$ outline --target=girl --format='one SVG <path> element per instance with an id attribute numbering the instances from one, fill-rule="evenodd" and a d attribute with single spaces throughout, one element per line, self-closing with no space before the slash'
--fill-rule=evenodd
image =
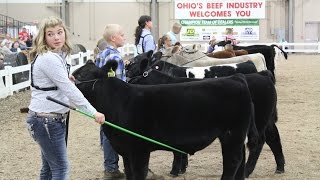
<path id="1" fill-rule="evenodd" d="M 32 137 L 39 145 L 41 152 L 42 165 L 40 173 L 40 179 L 64 180 L 68 178 L 68 162 L 65 138 L 66 133 L 65 130 L 66 127 L 65 122 L 69 109 L 46 99 L 47 96 L 51 96 L 58 100 L 68 104 L 71 102 L 78 107 L 94 115 L 96 123 L 103 124 L 105 120 L 105 116 L 97 111 L 85 98 L 73 83 L 68 77 L 68 66 L 65 58 L 71 51 L 71 46 L 66 28 L 61 19 L 55 17 L 51 17 L 43 20 L 40 26 L 39 31 L 33 42 L 33 48 L 30 53 L 31 58 L 34 59 L 31 66 L 31 99 L 29 107 L 29 112 L 26 120 L 29 132 Z"/>
<path id="2" fill-rule="evenodd" d="M 165 34 L 167 35 L 163 35 L 160 39 L 159 37 L 158 44 L 158 51 L 163 52 L 161 53 L 166 54 L 166 50 L 172 46 L 171 40 L 169 35 Z"/>
<path id="3" fill-rule="evenodd" d="M 153 37 L 151 33 L 151 29 L 153 25 L 151 19 L 151 17 L 147 15 L 144 15 L 140 17 L 138 21 L 138 26 L 136 27 L 135 34 L 135 44 L 137 48 L 137 53 L 139 54 L 153 50 L 154 53 L 156 49 L 156 45 Z"/>

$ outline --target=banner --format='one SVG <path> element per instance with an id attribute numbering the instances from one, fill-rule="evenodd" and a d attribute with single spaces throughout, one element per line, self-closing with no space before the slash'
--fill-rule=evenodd
<path id="1" fill-rule="evenodd" d="M 265 18 L 265 0 L 201 0 L 203 1 L 195 0 L 175 0 L 175 19 L 261 19 Z"/>
<path id="2" fill-rule="evenodd" d="M 259 19 L 234 19 L 220 20 L 196 19 L 198 20 L 180 19 L 180 23 L 182 27 L 180 34 L 180 41 L 209 41 L 213 36 L 219 41 L 224 40 L 226 36 L 226 28 L 233 28 L 234 37 L 239 41 L 259 40 Z"/>

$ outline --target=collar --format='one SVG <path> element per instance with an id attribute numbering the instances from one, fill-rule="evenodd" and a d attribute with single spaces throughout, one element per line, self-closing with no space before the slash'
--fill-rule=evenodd
<path id="1" fill-rule="evenodd" d="M 116 52 L 121 53 L 117 50 L 118 49 L 113 46 L 108 44 L 106 48 L 106 49 L 110 49 L 116 51 Z"/>

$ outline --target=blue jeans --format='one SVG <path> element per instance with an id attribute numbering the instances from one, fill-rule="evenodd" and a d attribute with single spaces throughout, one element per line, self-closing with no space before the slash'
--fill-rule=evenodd
<path id="1" fill-rule="evenodd" d="M 63 122 L 59 119 L 43 117 L 38 117 L 28 114 L 26 121 L 29 132 L 31 136 L 39 145 L 41 150 L 42 166 L 40 173 L 40 180 L 64 180 L 68 179 L 69 168 L 65 138 L 65 129 L 66 127 L 65 122 Z"/>
<path id="2" fill-rule="evenodd" d="M 105 134 L 104 134 L 102 130 L 102 126 L 101 125 L 100 134 L 102 142 L 103 149 L 104 155 L 104 165 L 105 171 L 112 172 L 113 172 L 119 169 L 118 163 L 119 159 L 119 157 L 117 153 L 112 147 L 108 139 Z"/>

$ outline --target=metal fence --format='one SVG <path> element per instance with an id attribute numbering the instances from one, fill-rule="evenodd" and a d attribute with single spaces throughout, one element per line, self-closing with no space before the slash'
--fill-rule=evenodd
<path id="1" fill-rule="evenodd" d="M 0 14 L 0 34 L 5 34 L 9 33 L 13 39 L 18 37 L 18 33 L 21 31 L 22 27 L 27 26 L 31 26 L 31 24 L 29 23 L 22 22 L 15 19 L 11 17 L 10 17 Z"/>

